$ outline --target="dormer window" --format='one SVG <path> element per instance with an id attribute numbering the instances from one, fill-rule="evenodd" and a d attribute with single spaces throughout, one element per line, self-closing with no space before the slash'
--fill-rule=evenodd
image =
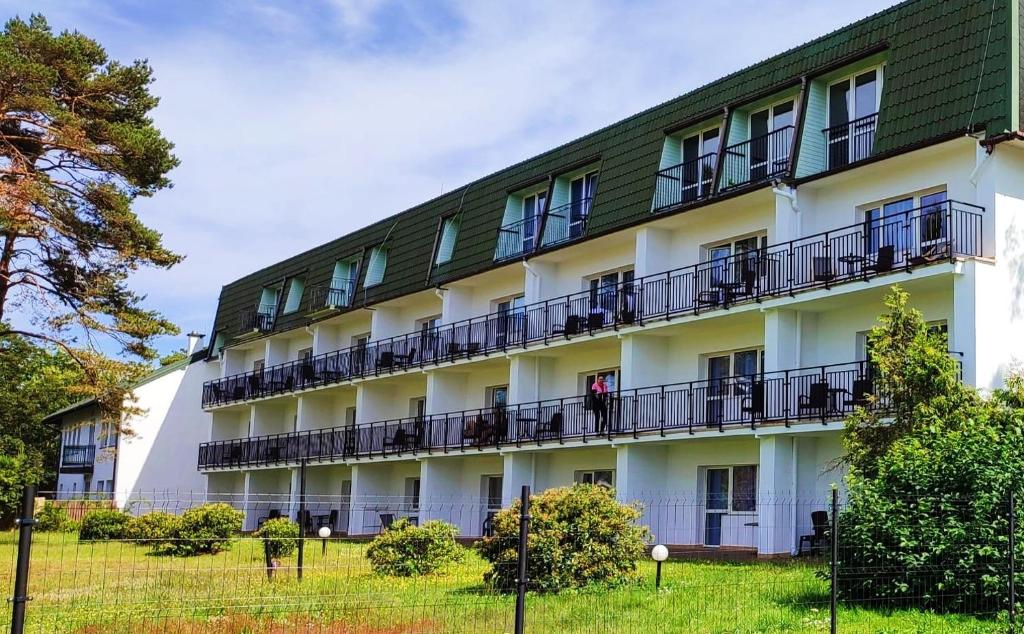
<path id="1" fill-rule="evenodd" d="M 366 276 L 364 282 L 364 287 L 369 287 L 377 285 L 383 281 L 386 269 L 387 263 L 388 250 L 383 246 L 379 246 L 372 249 L 368 260 Z"/>
<path id="2" fill-rule="evenodd" d="M 694 127 L 666 137 L 660 169 L 657 175 L 655 198 L 652 210 L 657 211 L 704 199 L 713 193 L 720 141 L 720 129 L 718 125 L 711 127 L 706 123 L 701 126 Z"/>
<path id="3" fill-rule="evenodd" d="M 872 153 L 881 95 L 882 66 L 854 74 L 829 85 L 826 128 L 824 132 L 826 138 L 828 169 L 834 169 L 869 157 Z"/>
<path id="4" fill-rule="evenodd" d="M 499 230 L 498 241 L 494 257 L 495 261 L 519 257 L 533 252 L 536 246 L 543 215 L 547 210 L 548 197 L 547 186 L 518 194 L 511 194 L 508 198 L 502 225 Z"/>
<path id="5" fill-rule="evenodd" d="M 453 259 L 459 228 L 460 219 L 457 215 L 452 217 L 447 218 L 442 222 L 434 264 L 436 266 L 448 263 Z"/>
<path id="6" fill-rule="evenodd" d="M 304 281 L 300 278 L 296 277 L 290 279 L 288 285 L 288 290 L 283 311 L 284 314 L 289 314 L 298 311 L 301 304 L 304 290 Z"/>

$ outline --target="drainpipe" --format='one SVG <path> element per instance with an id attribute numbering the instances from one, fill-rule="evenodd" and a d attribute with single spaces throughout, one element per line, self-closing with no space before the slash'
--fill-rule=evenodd
<path id="1" fill-rule="evenodd" d="M 790 190 L 781 189 L 777 186 L 782 183 L 776 183 L 772 190 L 774 194 L 788 199 L 794 212 L 799 213 L 798 203 L 796 194 Z"/>

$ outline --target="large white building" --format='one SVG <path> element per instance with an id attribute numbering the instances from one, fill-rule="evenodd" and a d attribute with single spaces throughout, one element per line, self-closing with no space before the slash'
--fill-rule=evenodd
<path id="1" fill-rule="evenodd" d="M 909 1 L 351 234 L 230 283 L 222 292 L 209 357 L 221 376 L 203 386 L 202 407 L 213 416 L 198 462 L 210 493 L 245 499 L 250 529 L 273 511 L 294 516 L 302 479 L 308 495 L 340 496 L 311 504 L 312 512 L 348 535 L 374 533 L 393 515 L 454 520 L 467 537 L 485 533 L 488 513 L 510 501 L 525 483 L 537 490 L 579 482 L 609 482 L 623 500 L 646 500 L 645 520 L 661 543 L 748 548 L 766 556 L 793 552 L 842 473 L 829 467 L 842 453 L 843 418 L 874 391 L 863 335 L 875 323 L 888 287 L 899 283 L 930 322 L 945 331 L 968 384 L 996 387 L 1023 351 L 1024 145 L 1020 136 L 1020 7 L 1016 0 Z M 608 397 L 586 396 L 599 373 L 607 377 Z"/>
<path id="2" fill-rule="evenodd" d="M 156 496 L 165 504 L 178 498 L 201 497 L 205 489 L 205 477 L 189 468 L 196 446 L 208 437 L 212 416 L 197 407 L 196 401 L 204 383 L 217 376 L 217 365 L 205 363 L 206 349 L 197 349 L 202 335 L 189 335 L 186 358 L 153 371 L 133 386 L 134 404 L 141 411 L 126 418 L 120 430 L 102 418 L 95 400 L 84 400 L 49 415 L 44 422 L 60 427 L 61 443 L 55 496 L 59 499 L 110 499 L 121 509 L 133 498 L 151 500 Z"/>

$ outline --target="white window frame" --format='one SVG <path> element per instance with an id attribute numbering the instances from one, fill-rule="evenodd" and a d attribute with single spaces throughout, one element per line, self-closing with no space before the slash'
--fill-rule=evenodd
<path id="1" fill-rule="evenodd" d="M 875 71 L 877 88 L 876 93 L 874 114 L 878 114 L 880 109 L 884 78 L 884 68 L 886 64 L 882 62 L 853 72 L 843 77 L 827 82 L 825 87 L 826 99 L 825 108 L 826 124 L 825 128 L 830 128 L 833 124 L 830 118 L 831 108 L 831 87 L 837 84 L 845 82 L 849 84 L 849 89 L 848 96 L 853 96 L 856 88 L 854 82 L 857 77 L 871 71 Z M 856 104 L 847 103 L 848 113 L 851 112 L 850 106 Z"/>
<path id="2" fill-rule="evenodd" d="M 300 276 L 295 276 L 288 279 L 284 305 L 282 309 L 282 314 L 291 314 L 300 310 L 305 289 L 305 282 Z"/>
<path id="3" fill-rule="evenodd" d="M 883 214 L 885 205 L 907 199 L 912 199 L 911 213 L 906 216 L 908 219 L 919 218 L 921 214 L 922 201 L 924 197 L 940 193 L 946 193 L 946 204 L 950 201 L 948 184 L 942 184 L 923 189 L 892 196 L 865 204 L 857 205 L 855 209 L 859 221 L 866 229 L 870 220 L 869 215 L 872 211 L 878 210 Z M 941 243 L 943 239 L 923 241 L 920 236 L 921 228 L 919 223 L 916 231 L 911 232 L 910 243 L 902 245 L 905 250 L 913 246 L 923 247 L 930 244 Z M 946 232 L 951 231 L 951 227 L 946 226 Z M 879 219 L 884 219 L 884 214 Z M 864 240 L 868 239 L 867 233 Z"/>
<path id="4" fill-rule="evenodd" d="M 703 471 L 701 480 L 703 489 L 704 503 L 706 503 L 707 485 L 707 470 L 724 469 L 728 469 L 729 495 L 729 499 L 728 510 L 725 512 L 730 515 L 747 516 L 756 516 L 758 513 L 758 489 L 761 475 L 759 464 L 755 463 L 738 463 L 734 464 L 721 464 L 703 465 L 699 468 Z M 734 470 L 737 468 L 744 468 L 752 466 L 755 470 L 755 475 L 753 493 L 754 509 L 750 511 L 743 511 L 735 509 L 736 491 Z"/>
<path id="5" fill-rule="evenodd" d="M 439 266 L 451 262 L 453 259 L 457 244 L 461 221 L 460 214 L 454 214 L 443 219 L 440 227 L 437 242 L 437 250 L 434 259 L 434 266 Z M 450 231 L 453 233 L 450 240 L 450 245 L 446 245 L 446 237 Z"/>
<path id="6" fill-rule="evenodd" d="M 574 484 L 595 484 L 601 486 L 608 486 L 614 489 L 616 482 L 616 470 L 612 468 L 605 469 L 586 469 L 574 471 Z M 597 482 L 597 473 L 611 473 L 611 484 L 606 484 L 602 482 Z M 591 482 L 583 482 L 588 475 L 590 478 Z"/>
<path id="7" fill-rule="evenodd" d="M 383 245 L 378 245 L 371 248 L 368 258 L 367 271 L 363 286 L 369 288 L 380 285 L 385 279 L 387 270 L 389 249 Z M 374 262 L 383 256 L 383 264 L 380 269 L 379 279 L 370 279 L 370 273 L 375 272 L 374 267 Z"/>

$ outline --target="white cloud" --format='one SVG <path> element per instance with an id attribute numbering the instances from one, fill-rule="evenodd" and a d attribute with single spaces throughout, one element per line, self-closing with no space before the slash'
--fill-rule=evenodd
<path id="1" fill-rule="evenodd" d="M 172 175 L 176 187 L 140 204 L 144 220 L 164 233 L 169 245 L 189 257 L 172 271 L 146 271 L 136 278 L 152 303 L 186 329 L 210 330 L 219 287 L 249 272 L 411 206 L 468 181 L 576 137 L 852 21 L 889 4 L 878 0 L 853 5 L 799 0 L 784 2 L 733 2 L 731 7 L 668 0 L 622 5 L 584 1 L 495 3 L 461 0 L 445 7 L 456 19 L 451 31 L 439 30 L 427 8 L 406 14 L 400 41 L 391 41 L 382 0 L 332 0 L 329 13 L 338 23 L 324 27 L 315 11 L 295 9 L 292 4 L 264 2 L 250 11 L 235 5 L 231 20 L 201 19 L 165 30 L 137 15 L 128 29 L 118 11 L 89 12 L 87 3 L 61 9 L 60 19 L 103 41 L 116 57 L 148 56 L 158 79 L 155 90 L 162 98 L 156 123 L 175 144 L 183 165 Z M 373 42 L 363 49 L 353 48 L 351 42 Z"/>

